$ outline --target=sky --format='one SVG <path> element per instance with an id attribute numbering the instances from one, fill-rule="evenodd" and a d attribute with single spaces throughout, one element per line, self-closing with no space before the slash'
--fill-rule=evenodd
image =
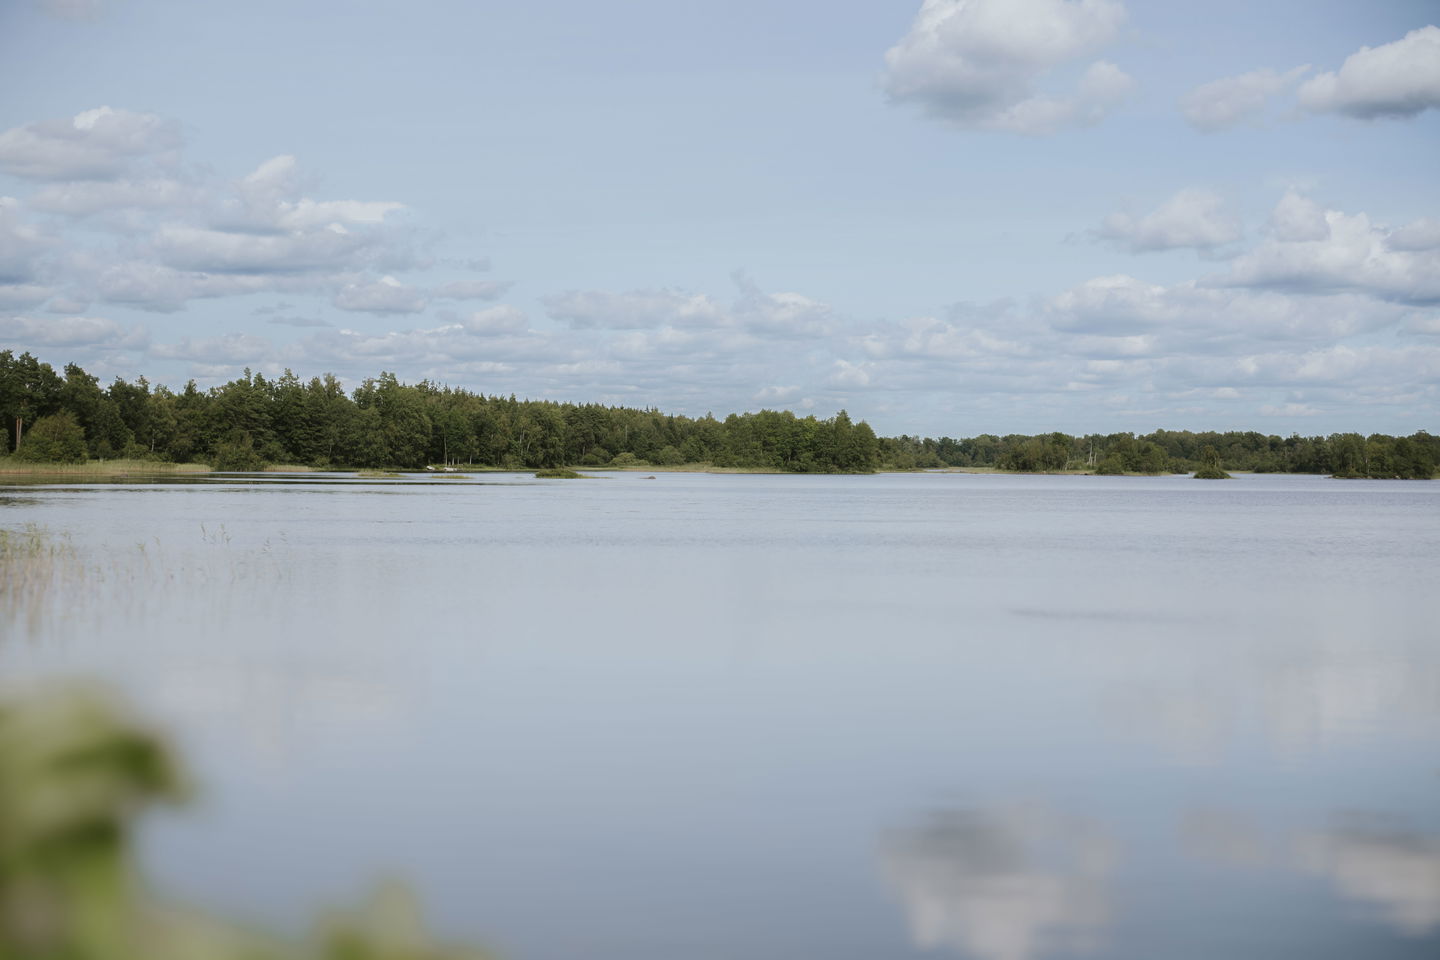
<path id="1" fill-rule="evenodd" d="M 828 417 L 841 408 L 887 435 L 1238 429 L 1284 434 L 1440 430 L 1440 2 L 1067 0 L 729 0 L 297 2 L 195 3 L 188 0 L 0 0 L 0 346 L 100 376 L 210 387 L 251 371 L 339 376 L 352 386 L 383 371 L 493 394 L 646 407 L 693 415 L 783 408 Z"/>

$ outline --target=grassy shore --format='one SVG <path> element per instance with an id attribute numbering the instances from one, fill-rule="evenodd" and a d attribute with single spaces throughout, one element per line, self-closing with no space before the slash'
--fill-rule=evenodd
<path id="1" fill-rule="evenodd" d="M 670 465 L 656 465 L 645 463 L 591 466 L 575 466 L 571 468 L 589 473 L 616 472 L 637 472 L 649 474 L 662 472 L 675 473 L 742 474 L 773 475 L 804 475 L 765 467 L 719 467 L 707 461 Z"/>
<path id="2" fill-rule="evenodd" d="M 0 458 L 0 476 L 11 477 L 98 477 L 144 475 L 177 475 L 209 473 L 213 469 L 207 465 L 198 463 L 171 463 L 155 461 L 118 459 L 89 461 L 82 463 L 48 463 L 21 461 L 10 457 Z"/>
<path id="3" fill-rule="evenodd" d="M 1024 471 L 1008 470 L 991 466 L 953 467 L 929 468 L 928 472 L 945 473 L 986 474 L 1009 475 L 1015 476 L 1024 475 L 1096 475 L 1095 468 L 1079 468 L 1045 471 Z M 1139 476 L 1143 474 L 1133 474 Z"/>

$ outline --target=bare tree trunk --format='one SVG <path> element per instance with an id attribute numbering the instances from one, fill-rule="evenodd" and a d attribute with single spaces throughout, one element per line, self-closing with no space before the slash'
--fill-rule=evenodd
<path id="1" fill-rule="evenodd" d="M 20 448 L 22 436 L 23 421 L 22 417 L 17 416 L 15 420 L 15 450 L 18 452 Z"/>

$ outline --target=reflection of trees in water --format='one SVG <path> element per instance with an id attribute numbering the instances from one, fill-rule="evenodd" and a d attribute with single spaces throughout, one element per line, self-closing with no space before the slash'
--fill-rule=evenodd
<path id="1" fill-rule="evenodd" d="M 1301 863 L 1309 871 L 1328 877 L 1342 897 L 1377 908 L 1379 919 L 1398 932 L 1409 937 L 1440 936 L 1440 837 L 1412 830 L 1385 817 L 1353 815 L 1332 830 L 1305 838 L 1297 845 Z"/>
<path id="2" fill-rule="evenodd" d="M 913 941 L 922 948 L 946 947 L 987 960 L 1031 960 L 1052 944 L 1080 950 L 1095 944 L 1111 913 L 1107 882 L 1116 855 L 1113 841 L 1095 825 L 1040 809 L 1017 808 L 998 811 L 952 810 L 937 812 L 916 826 L 891 832 L 882 839 L 881 859 L 886 876 L 903 901 Z"/>

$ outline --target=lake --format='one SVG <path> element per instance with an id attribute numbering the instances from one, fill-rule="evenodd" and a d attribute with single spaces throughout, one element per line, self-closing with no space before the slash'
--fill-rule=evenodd
<path id="1" fill-rule="evenodd" d="M 352 475 L 241 476 L 182 483 L 0 485 L 0 527 L 40 524 L 73 544 L 78 572 L 0 613 L 0 682 L 13 689 L 53 676 L 100 678 L 169 729 L 201 789 L 194 806 L 147 819 L 140 850 L 155 887 L 171 896 L 281 929 L 297 929 L 318 906 L 350 902 L 377 877 L 401 877 L 418 890 L 434 928 L 518 960 L 772 958 L 1392 958 L 1440 956 L 1440 483 L 1253 475 L 1221 483 L 1162 478 L 932 474 L 820 477 L 615 473 L 584 481 L 537 481 L 528 474 L 357 481 Z"/>

